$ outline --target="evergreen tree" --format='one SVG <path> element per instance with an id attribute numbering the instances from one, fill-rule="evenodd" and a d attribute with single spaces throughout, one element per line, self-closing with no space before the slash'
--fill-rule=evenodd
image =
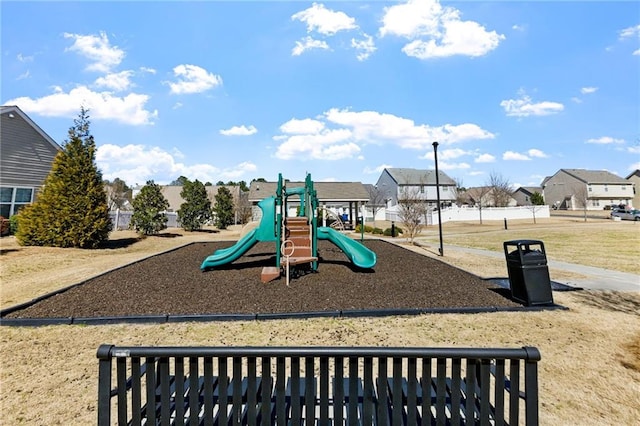
<path id="1" fill-rule="evenodd" d="M 204 184 L 197 180 L 191 182 L 187 180 L 182 184 L 183 188 L 180 195 L 185 201 L 177 212 L 179 222 L 184 230 L 189 231 L 200 230 L 203 224 L 212 219 L 212 215 L 211 202 L 208 197 Z"/>
<path id="2" fill-rule="evenodd" d="M 166 228 L 168 219 L 165 213 L 169 206 L 168 202 L 162 193 L 159 185 L 155 184 L 153 180 L 149 180 L 141 190 L 139 194 L 133 199 L 132 203 L 134 211 L 131 220 L 131 226 L 139 233 L 143 235 L 153 235 Z"/>
<path id="3" fill-rule="evenodd" d="M 16 237 L 20 244 L 27 245 L 62 247 L 94 248 L 107 239 L 112 228 L 106 194 L 101 174 L 95 162 L 96 146 L 94 139 L 90 132 L 89 111 L 82 107 L 77 119 L 74 120 L 74 126 L 69 128 L 68 134 L 69 138 L 55 158 L 51 170 L 44 183 L 44 187 L 33 204 L 22 209 L 19 214 L 19 224 Z"/>
<path id="4" fill-rule="evenodd" d="M 227 187 L 220 187 L 215 197 L 215 206 L 214 211 L 216 219 L 216 226 L 220 229 L 225 229 L 233 223 L 234 207 L 233 196 Z"/>
<path id="5" fill-rule="evenodd" d="M 530 198 L 532 204 L 535 205 L 544 205 L 544 199 L 542 195 L 538 192 L 537 191 L 533 193 Z"/>

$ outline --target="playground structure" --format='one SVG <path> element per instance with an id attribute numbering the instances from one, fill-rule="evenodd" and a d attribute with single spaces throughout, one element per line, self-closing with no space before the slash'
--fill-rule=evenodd
<path id="1" fill-rule="evenodd" d="M 230 247 L 217 250 L 203 261 L 201 269 L 205 271 L 233 262 L 259 242 L 275 242 L 275 266 L 264 267 L 261 276 L 261 281 L 265 283 L 279 278 L 284 272 L 289 283 L 290 268 L 296 274 L 318 271 L 318 240 L 328 240 L 340 248 L 355 266 L 365 269 L 373 268 L 376 263 L 376 254 L 359 242 L 329 227 L 318 226 L 318 200 L 310 174 L 307 174 L 304 187 L 287 188 L 281 174 L 279 174 L 276 194 L 261 200 L 258 205 L 263 213 L 258 227 L 250 231 Z M 300 199 L 296 216 L 287 217 L 289 197 L 296 196 Z"/>

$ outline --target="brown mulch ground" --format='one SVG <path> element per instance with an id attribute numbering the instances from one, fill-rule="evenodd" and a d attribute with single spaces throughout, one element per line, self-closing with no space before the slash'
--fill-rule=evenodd
<path id="1" fill-rule="evenodd" d="M 220 269 L 203 272 L 199 268 L 203 260 L 217 249 L 231 246 L 234 242 L 195 243 L 106 273 L 24 309 L 7 314 L 4 318 L 70 318 L 163 315 L 260 314 L 337 311 L 455 308 L 505 308 L 522 306 L 506 298 L 497 285 L 439 261 L 383 241 L 367 240 L 363 243 L 377 253 L 377 263 L 373 270 L 360 270 L 352 265 L 342 251 L 328 241 L 319 241 L 320 262 L 317 273 L 310 273 L 291 280 L 287 287 L 284 278 L 264 284 L 260 280 L 262 267 L 275 265 L 274 243 L 259 243 L 233 263 Z"/>

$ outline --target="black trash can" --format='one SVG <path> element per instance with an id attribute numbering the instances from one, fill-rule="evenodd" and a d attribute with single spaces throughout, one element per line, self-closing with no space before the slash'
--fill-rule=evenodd
<path id="1" fill-rule="evenodd" d="M 514 240 L 504 242 L 504 248 L 506 259 L 511 292 L 512 298 L 528 306 L 553 304 L 553 300 L 550 277 L 548 269 L 545 249 L 542 241 L 534 240 Z"/>

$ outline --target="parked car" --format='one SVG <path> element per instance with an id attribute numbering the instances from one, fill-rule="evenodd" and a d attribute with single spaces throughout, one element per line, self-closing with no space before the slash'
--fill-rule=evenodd
<path id="1" fill-rule="evenodd" d="M 621 209 L 614 209 L 611 213 L 611 218 L 618 217 L 622 220 L 629 220 L 640 221 L 640 210 L 636 209 L 627 210 Z"/>

